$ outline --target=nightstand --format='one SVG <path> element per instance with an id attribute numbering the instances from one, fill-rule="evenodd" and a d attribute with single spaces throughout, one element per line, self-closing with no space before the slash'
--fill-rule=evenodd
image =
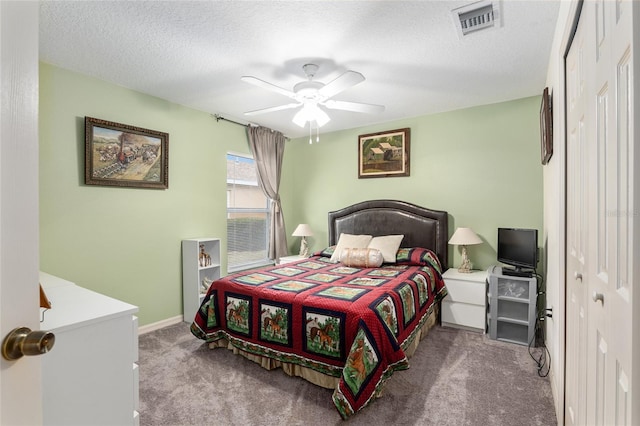
<path id="1" fill-rule="evenodd" d="M 448 294 L 443 300 L 441 309 L 442 313 L 442 325 L 470 330 L 484 333 L 486 329 L 486 287 L 487 271 L 473 271 L 469 273 L 462 273 L 454 268 L 446 270 L 443 276 Z"/>
<path id="2" fill-rule="evenodd" d="M 289 256 L 285 256 L 280 258 L 278 262 L 278 264 L 284 264 L 293 262 L 305 259 L 305 257 L 298 255 L 293 255 Z"/>

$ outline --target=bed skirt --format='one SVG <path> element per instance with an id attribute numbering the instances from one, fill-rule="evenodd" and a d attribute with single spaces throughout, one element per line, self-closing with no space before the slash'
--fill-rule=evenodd
<path id="1" fill-rule="evenodd" d="M 253 354 L 239 349 L 224 337 L 215 341 L 209 343 L 209 349 L 222 348 L 226 348 L 234 352 L 234 354 L 242 356 L 258 364 L 265 369 L 270 370 L 281 368 L 287 375 L 300 377 L 320 387 L 331 389 L 337 389 L 341 377 L 335 377 L 321 373 L 310 368 L 291 363 L 283 362 L 266 357 Z M 440 304 L 438 303 L 429 311 L 428 317 L 420 328 L 416 336 L 410 344 L 404 350 L 407 358 L 411 358 L 415 352 L 420 342 L 425 338 L 429 331 L 438 321 Z"/>

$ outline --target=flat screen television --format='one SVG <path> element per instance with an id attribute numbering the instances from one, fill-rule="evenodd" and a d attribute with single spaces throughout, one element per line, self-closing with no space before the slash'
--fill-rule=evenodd
<path id="1" fill-rule="evenodd" d="M 503 268 L 503 274 L 512 275 L 531 276 L 531 272 L 537 267 L 538 258 L 537 229 L 498 228 L 498 237 L 497 260 L 502 263 L 510 266 L 514 268 Z"/>

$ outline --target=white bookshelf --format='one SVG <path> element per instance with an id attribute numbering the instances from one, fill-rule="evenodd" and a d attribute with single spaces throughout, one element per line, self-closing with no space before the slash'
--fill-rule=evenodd
<path id="1" fill-rule="evenodd" d="M 220 238 L 194 238 L 182 240 L 183 310 L 183 321 L 188 322 L 192 322 L 208 288 L 204 283 L 209 283 L 220 278 L 221 274 L 220 257 Z M 201 259 L 201 245 L 208 258 Z"/>

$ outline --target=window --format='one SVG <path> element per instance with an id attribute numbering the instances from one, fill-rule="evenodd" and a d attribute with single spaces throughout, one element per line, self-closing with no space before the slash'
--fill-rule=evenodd
<path id="1" fill-rule="evenodd" d="M 229 272 L 245 269 L 270 263 L 268 256 L 268 243 L 270 218 L 269 201 L 258 184 L 257 173 L 254 159 L 248 156 L 233 154 L 227 154 L 227 240 L 228 268 Z"/>

